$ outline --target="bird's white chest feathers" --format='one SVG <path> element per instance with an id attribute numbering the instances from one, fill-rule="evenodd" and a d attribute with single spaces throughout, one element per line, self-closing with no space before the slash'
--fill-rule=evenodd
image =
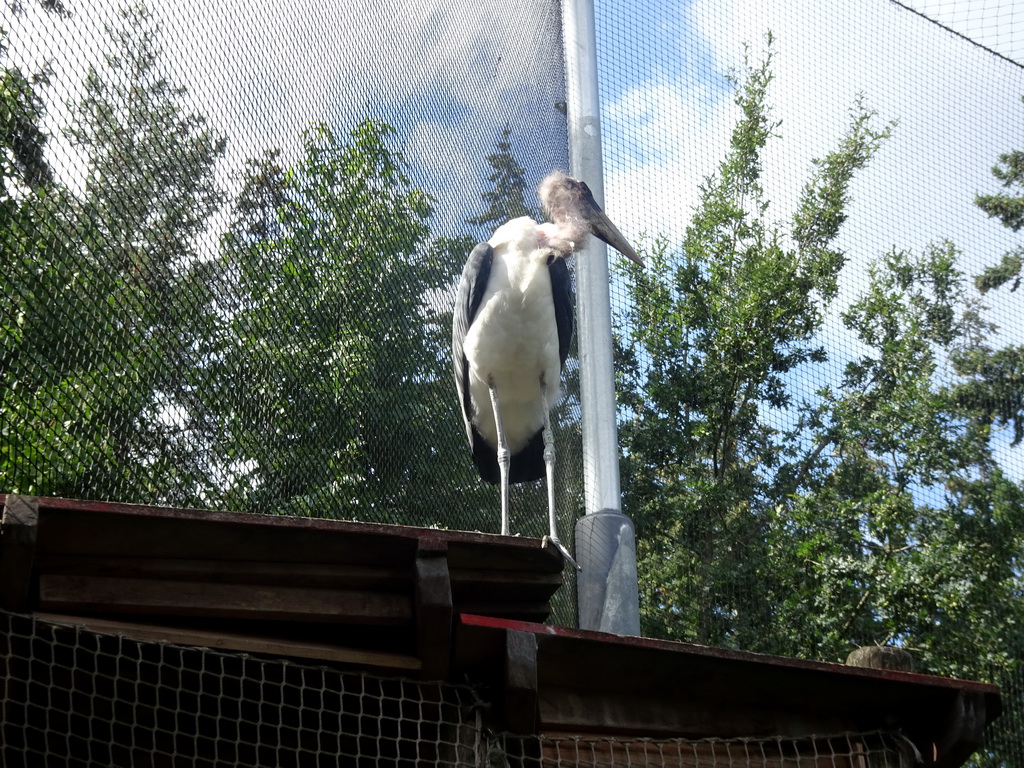
<path id="1" fill-rule="evenodd" d="M 465 348 L 470 365 L 469 383 L 472 399 L 478 409 L 473 418 L 482 437 L 493 445 L 497 442 L 488 386 L 490 380 L 496 389 L 509 448 L 514 455 L 544 424 L 544 400 L 541 393 L 541 380 L 547 384 L 547 404 L 549 408 L 558 400 L 560 377 L 559 346 L 547 259 L 550 251 L 539 247 L 536 222 L 524 217 L 509 222 L 496 230 L 490 241 L 494 254 L 490 275 L 482 302 L 465 340 Z"/>

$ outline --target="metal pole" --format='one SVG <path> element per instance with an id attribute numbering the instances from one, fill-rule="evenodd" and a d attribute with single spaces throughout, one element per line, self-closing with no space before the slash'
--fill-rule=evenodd
<path id="1" fill-rule="evenodd" d="M 576 255 L 577 305 L 579 343 L 585 504 L 586 516 L 576 524 L 576 556 L 583 570 L 578 582 L 580 628 L 639 635 L 639 624 L 635 546 L 632 523 L 622 514 L 613 366 L 607 246 L 592 237 L 587 247 Z M 586 181 L 599 204 L 604 205 L 596 46 L 596 33 L 593 0 L 563 0 L 563 29 L 566 57 L 568 139 L 571 175 Z"/>

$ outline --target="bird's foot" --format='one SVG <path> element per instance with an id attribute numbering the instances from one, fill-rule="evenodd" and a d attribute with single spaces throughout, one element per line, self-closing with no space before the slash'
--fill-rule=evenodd
<path id="1" fill-rule="evenodd" d="M 546 547 L 547 542 L 549 541 L 554 544 L 563 556 L 564 559 L 566 560 L 578 571 L 582 570 L 581 566 L 576 562 L 567 549 L 560 541 L 557 537 L 544 536 L 543 543 Z"/>

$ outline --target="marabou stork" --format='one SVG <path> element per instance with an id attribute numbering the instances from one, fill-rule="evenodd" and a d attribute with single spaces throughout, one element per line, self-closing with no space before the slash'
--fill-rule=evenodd
<path id="1" fill-rule="evenodd" d="M 641 266 L 643 262 L 596 202 L 587 184 L 556 171 L 547 176 L 539 187 L 539 200 L 551 223 L 538 223 L 528 217 L 515 218 L 499 227 L 487 243 L 479 243 L 472 251 L 461 275 L 454 312 L 452 343 L 455 381 L 473 459 L 484 481 L 501 484 L 501 534 L 509 535 L 508 485 L 546 477 L 551 540 L 569 561 L 578 567 L 557 536 L 553 488 L 555 452 L 549 412 L 558 399 L 561 370 L 567 355 L 574 325 L 574 296 L 566 260 L 593 234 Z"/>

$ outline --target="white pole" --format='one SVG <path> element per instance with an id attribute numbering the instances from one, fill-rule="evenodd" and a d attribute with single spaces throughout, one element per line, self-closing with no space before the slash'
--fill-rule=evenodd
<path id="1" fill-rule="evenodd" d="M 619 510 L 621 506 L 611 335 L 608 257 L 605 243 L 590 237 L 587 248 L 576 255 L 577 303 L 581 388 L 586 511 L 590 513 L 605 509 Z M 567 56 L 567 110 L 571 175 L 586 182 L 600 205 L 604 204 L 603 181 L 593 0 L 564 0 L 565 43 Z"/>
<path id="2" fill-rule="evenodd" d="M 621 512 L 621 501 L 612 345 L 608 258 L 606 245 L 592 237 L 587 247 L 576 255 L 577 309 L 580 366 L 585 510 L 587 514 L 577 525 L 576 554 L 583 570 L 579 582 L 579 616 L 581 628 L 639 635 L 635 545 L 632 524 Z M 566 59 L 568 137 L 571 175 L 586 182 L 601 206 L 604 202 L 594 0 L 563 0 L 563 29 Z"/>

